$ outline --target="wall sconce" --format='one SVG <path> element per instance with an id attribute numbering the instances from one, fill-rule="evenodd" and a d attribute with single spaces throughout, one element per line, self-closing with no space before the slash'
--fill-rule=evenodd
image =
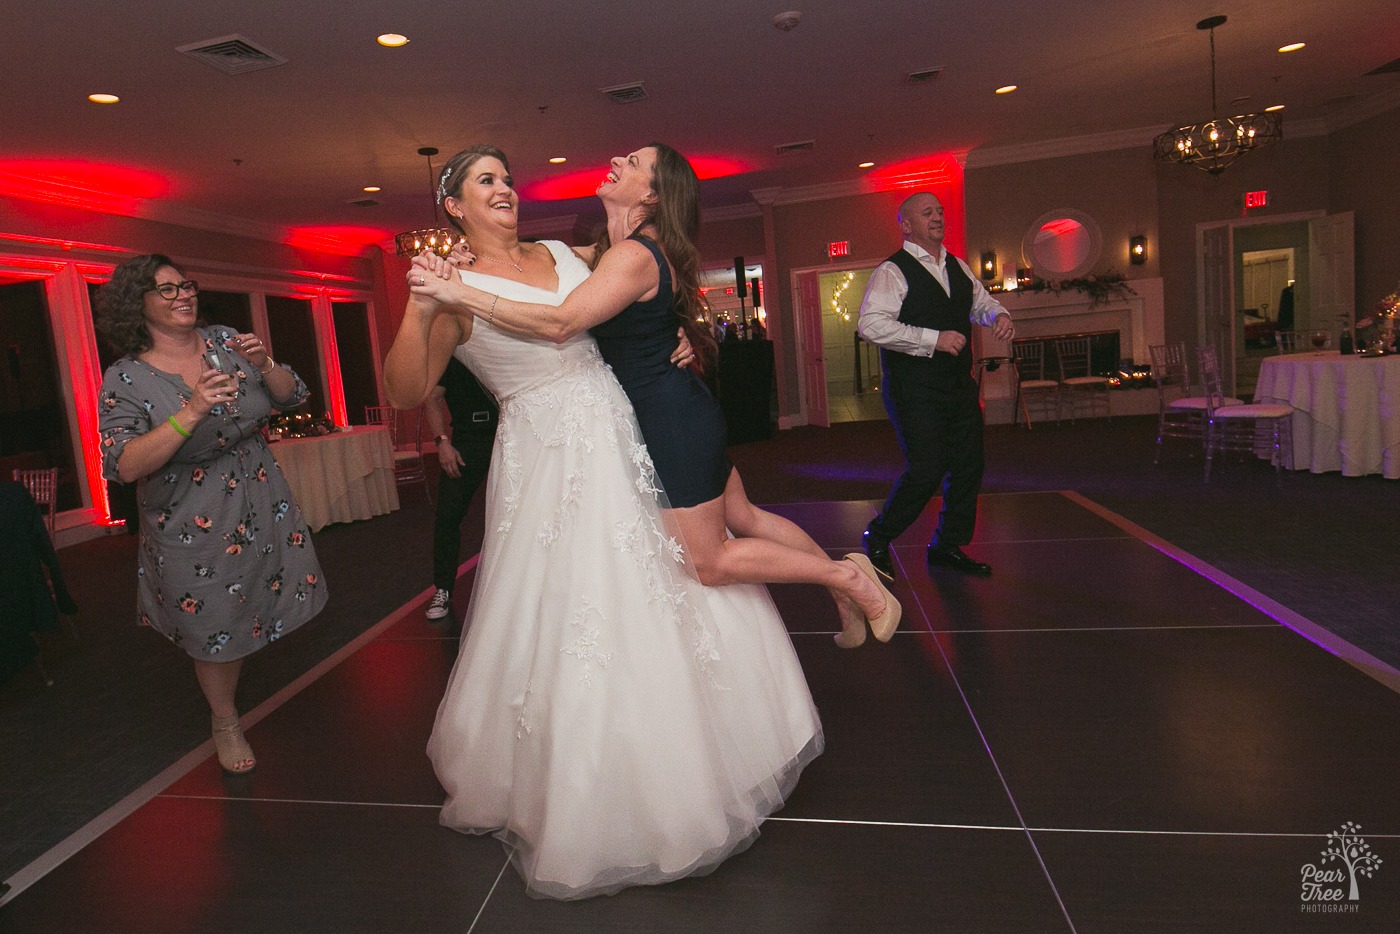
<path id="1" fill-rule="evenodd" d="M 994 281 L 997 277 L 997 258 L 996 253 L 991 251 L 981 253 L 979 269 L 980 269 L 980 277 L 985 281 Z"/>
<path id="2" fill-rule="evenodd" d="M 1144 265 L 1147 260 L 1147 238 L 1141 234 L 1130 238 L 1129 245 L 1130 265 Z"/>

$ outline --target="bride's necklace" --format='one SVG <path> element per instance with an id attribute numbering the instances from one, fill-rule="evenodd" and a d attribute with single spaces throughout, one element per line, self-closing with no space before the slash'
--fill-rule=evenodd
<path id="1" fill-rule="evenodd" d="M 523 270 L 519 263 L 507 260 L 501 260 L 482 255 L 480 258 L 484 259 L 489 262 L 495 263 L 500 265 L 513 267 L 517 272 L 523 273 Z"/>

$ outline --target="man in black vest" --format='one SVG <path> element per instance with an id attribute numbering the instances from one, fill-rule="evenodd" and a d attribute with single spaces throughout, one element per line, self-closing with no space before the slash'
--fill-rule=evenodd
<path id="1" fill-rule="evenodd" d="M 443 619 L 451 612 L 451 591 L 457 577 L 461 540 L 461 523 L 477 490 L 487 475 L 499 412 L 493 399 L 464 365 L 453 357 L 425 404 L 425 416 L 434 435 L 441 471 L 439 479 L 433 538 L 433 572 L 435 592 L 427 607 L 426 616 L 429 620 Z M 447 433 L 442 411 L 444 401 L 451 420 L 451 436 Z"/>
<path id="2" fill-rule="evenodd" d="M 971 323 L 992 327 L 996 339 L 1009 342 L 1015 334 L 1009 314 L 984 288 L 965 263 L 943 249 L 944 213 L 940 200 L 930 192 L 919 192 L 902 202 L 897 218 L 904 237 L 903 247 L 872 272 L 859 315 L 858 334 L 881 348 L 884 401 L 906 460 L 905 471 L 895 484 L 883 508 L 864 533 L 865 550 L 879 572 L 894 579 L 889 544 L 912 524 L 941 486 L 944 501 L 937 530 L 927 550 L 927 565 L 944 565 L 970 574 L 989 575 L 991 567 L 966 555 L 960 548 L 972 540 L 976 517 L 976 502 L 984 469 L 982 413 L 977 383 L 972 376 Z"/>

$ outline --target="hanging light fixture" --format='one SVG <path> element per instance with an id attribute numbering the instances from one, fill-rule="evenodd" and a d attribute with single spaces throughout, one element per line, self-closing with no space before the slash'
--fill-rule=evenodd
<path id="1" fill-rule="evenodd" d="M 427 159 L 428 167 L 430 199 L 433 205 L 434 227 L 409 231 L 395 235 L 396 253 L 402 256 L 414 256 L 426 249 L 446 256 L 461 237 L 453 228 L 442 226 L 438 206 L 437 189 L 438 183 L 432 166 L 432 157 L 438 154 L 439 150 L 434 147 L 422 147 L 416 151 Z"/>
<path id="2" fill-rule="evenodd" d="M 1210 31 L 1211 62 L 1210 66 L 1212 115 L 1207 121 L 1177 127 L 1156 137 L 1154 141 L 1154 158 L 1158 161 L 1194 166 L 1217 176 L 1247 152 L 1280 140 L 1282 136 L 1282 120 L 1279 113 L 1258 113 L 1224 117 L 1219 116 L 1216 99 L 1216 75 L 1214 29 L 1228 21 L 1225 15 L 1216 15 L 1198 22 L 1195 28 Z"/>

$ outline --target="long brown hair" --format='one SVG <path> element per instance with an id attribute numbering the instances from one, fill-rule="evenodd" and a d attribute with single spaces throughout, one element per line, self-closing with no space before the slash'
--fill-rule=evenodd
<path id="1" fill-rule="evenodd" d="M 649 224 L 657 229 L 656 241 L 674 269 L 674 310 L 696 355 L 696 362 L 702 373 L 709 370 L 717 354 L 717 347 L 709 321 L 709 308 L 700 289 L 700 255 L 695 243 L 699 233 L 701 219 L 698 177 L 686 157 L 668 145 L 655 142 L 647 144 L 657 153 L 651 187 L 657 198 L 642 226 Z M 593 267 L 611 245 L 606 228 L 597 244 L 593 260 Z"/>

